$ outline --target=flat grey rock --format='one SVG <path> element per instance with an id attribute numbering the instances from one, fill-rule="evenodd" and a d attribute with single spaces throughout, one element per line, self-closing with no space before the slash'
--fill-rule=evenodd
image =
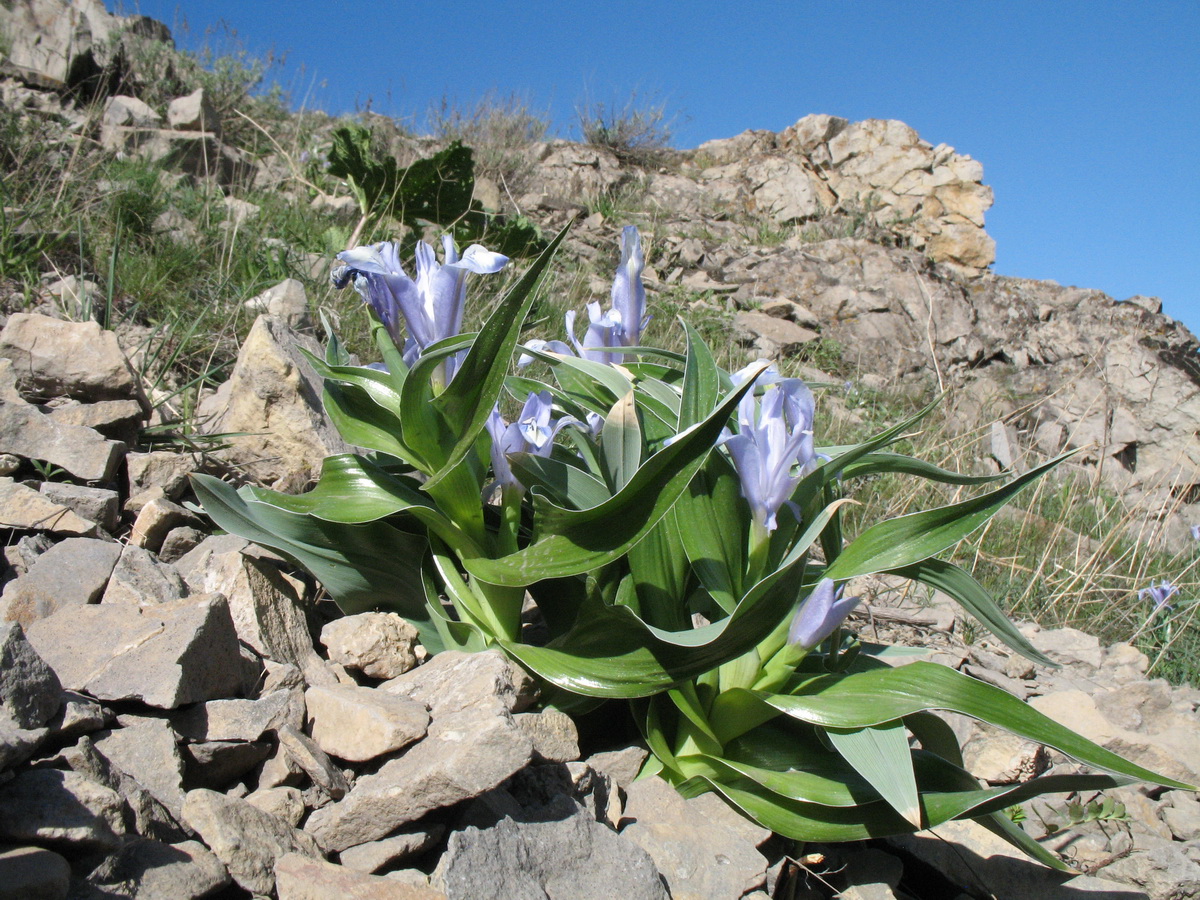
<path id="1" fill-rule="evenodd" d="M 510 718 L 469 711 L 434 719 L 427 736 L 398 757 L 385 763 L 376 773 L 360 777 L 345 798 L 313 812 L 305 826 L 327 850 L 340 850 L 382 838 L 404 825 L 418 820 L 430 811 L 474 798 L 496 786 L 530 762 L 533 747 L 528 737 L 516 727 Z"/>
<path id="2" fill-rule="evenodd" d="M 172 716 L 172 725 L 181 736 L 194 741 L 256 741 L 267 731 L 273 731 L 284 725 L 300 728 L 304 725 L 305 712 L 304 695 L 300 690 L 275 690 L 255 700 L 245 699 L 212 700 L 178 712 Z"/>
<path id="3" fill-rule="evenodd" d="M 0 851 L 0 900 L 66 900 L 70 885 L 70 866 L 66 859 L 56 853 L 40 847 L 16 847 Z"/>
<path id="4" fill-rule="evenodd" d="M 765 884 L 768 861 L 756 848 L 769 837 L 770 832 L 751 823 L 711 793 L 686 800 L 661 778 L 641 779 L 628 786 L 624 817 L 630 823 L 623 828 L 622 835 L 640 846 L 651 856 L 670 889 L 673 900 L 715 900 L 720 897 L 734 899 Z"/>
<path id="5" fill-rule="evenodd" d="M 425 736 L 430 719 L 424 704 L 403 697 L 369 688 L 350 685 L 330 685 L 309 688 L 305 693 L 310 736 L 327 754 L 351 762 L 364 762 L 396 751 Z"/>
<path id="6" fill-rule="evenodd" d="M 342 865 L 360 872 L 371 874 L 392 866 L 425 851 L 440 839 L 445 829 L 440 825 L 434 824 L 427 827 L 403 832 L 375 841 L 345 849 L 338 855 Z"/>
<path id="7" fill-rule="evenodd" d="M 46 725 L 59 710 L 62 699 L 59 679 L 30 643 L 20 625 L 13 623 L 0 623 L 0 709 L 7 713 L 18 727 L 26 729 L 38 728 Z"/>
<path id="8" fill-rule="evenodd" d="M 449 900 L 568 900 L 668 900 L 671 896 L 648 853 L 582 811 L 564 820 L 521 824 L 506 818 L 490 829 L 469 828 L 452 834 L 436 875 Z M 717 894 L 705 900 L 717 900 Z"/>
<path id="9" fill-rule="evenodd" d="M 121 554 L 121 545 L 108 541 L 83 537 L 64 539 L 34 559 L 27 573 L 6 586 L 3 595 L 7 619 L 21 623 L 27 627 L 35 621 L 44 618 L 65 607 L 87 605 L 98 601 Z"/>
<path id="10" fill-rule="evenodd" d="M 127 774 L 96 748 L 89 737 L 84 736 L 72 747 L 65 748 L 61 753 L 61 757 L 73 771 L 117 793 L 121 798 L 127 811 L 124 819 L 132 824 L 136 833 L 144 837 L 166 842 L 180 841 L 189 836 L 181 827 L 178 813 L 174 814 L 131 776 Z"/>
<path id="11" fill-rule="evenodd" d="M 136 700 L 163 709 L 236 695 L 243 688 L 238 640 L 225 600 L 218 595 L 206 595 L 149 607 L 138 607 L 122 604 L 91 605 L 63 610 L 33 624 L 27 636 L 69 690 L 78 690 L 105 701 Z"/>
<path id="12" fill-rule="evenodd" d="M 111 532 L 115 530 L 119 522 L 119 496 L 116 491 L 105 489 L 59 482 L 45 481 L 38 487 L 39 493 L 56 503 L 70 509 L 82 518 L 95 523 L 104 531 Z"/>
<path id="13" fill-rule="evenodd" d="M 320 860 L 297 855 L 286 855 L 276 861 L 275 870 L 279 900 L 445 900 L 444 894 L 427 886 L 408 884 L 387 878 L 377 877 Z"/>
<path id="14" fill-rule="evenodd" d="M 114 850 L 120 846 L 125 829 L 122 813 L 122 800 L 117 793 L 75 772 L 44 768 L 22 771 L 0 787 L 0 840 L 12 842 L 51 842 L 72 845 L 78 850 Z"/>
<path id="15" fill-rule="evenodd" d="M 322 852 L 312 837 L 242 800 L 228 797 L 210 790 L 200 789 L 188 792 L 184 805 L 184 818 L 223 863 L 235 881 L 246 890 L 259 894 L 269 894 L 275 887 L 274 864 L 277 859 L 288 853 L 299 853 L 305 856 L 319 858 Z"/>
<path id="16" fill-rule="evenodd" d="M 128 897 L 132 900 L 201 900 L 231 883 L 230 876 L 222 862 L 199 842 L 191 841 L 169 844 L 148 840 L 137 840 L 126 844 L 105 860 L 87 876 L 87 883 L 100 891 L 102 896 Z"/>
<path id="17" fill-rule="evenodd" d="M 467 710 L 490 711 L 496 714 L 521 712 L 533 702 L 536 691 L 533 681 L 524 670 L 512 663 L 498 651 L 492 650 L 478 653 L 465 653 L 458 651 L 446 651 L 436 655 L 420 667 L 381 684 L 378 690 L 407 696 L 426 705 L 434 718 Z"/>
<path id="18" fill-rule="evenodd" d="M 168 809 L 176 820 L 180 819 L 184 797 L 183 782 L 183 760 L 178 747 L 178 738 L 167 721 L 158 719 L 146 719 L 140 722 L 93 736 L 92 741 L 97 750 L 123 772 L 132 778 Z"/>
<path id="19" fill-rule="evenodd" d="M 175 568 L 168 563 L 164 563 L 148 550 L 130 544 L 123 547 L 119 558 L 112 572 L 101 600 L 102 603 L 122 603 L 145 606 L 182 599 L 191 592 Z"/>

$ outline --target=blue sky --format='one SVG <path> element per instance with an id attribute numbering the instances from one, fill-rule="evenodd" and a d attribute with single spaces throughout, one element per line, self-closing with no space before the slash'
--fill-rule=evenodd
<path id="1" fill-rule="evenodd" d="M 230 47 L 222 32 L 205 33 L 222 21 L 251 52 L 287 51 L 287 65 L 275 74 L 296 101 L 341 114 L 365 105 L 419 124 L 424 109 L 444 96 L 466 107 L 489 91 L 520 94 L 551 117 L 560 133 L 571 137 L 575 106 L 585 98 L 621 103 L 635 90 L 676 112 L 675 145 L 685 148 L 752 128 L 782 129 L 809 112 L 903 120 L 934 144 L 945 142 L 981 161 L 996 197 L 986 227 L 997 243 L 996 273 L 1098 288 L 1121 300 L 1137 293 L 1161 296 L 1166 312 L 1200 333 L 1200 1 L 1144 3 L 1034 2 L 927 3 L 777 0 L 667 2 L 663 0 L 502 3 L 465 0 L 453 5 L 378 0 L 326 3 L 296 0 L 123 0 L 124 11 L 139 10 L 172 26 L 182 47 Z"/>

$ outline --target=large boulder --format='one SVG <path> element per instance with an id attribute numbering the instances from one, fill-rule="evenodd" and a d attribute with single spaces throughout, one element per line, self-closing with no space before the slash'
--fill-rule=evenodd
<path id="1" fill-rule="evenodd" d="M 230 379 L 200 406 L 199 415 L 208 433 L 248 432 L 241 436 L 227 438 L 227 457 L 254 478 L 265 483 L 285 482 L 296 486 L 316 477 L 325 456 L 350 450 L 325 416 L 321 400 L 322 382 L 301 351 L 306 350 L 319 357 L 322 351 L 314 338 L 298 333 L 276 318 L 260 314 L 243 344 Z"/>

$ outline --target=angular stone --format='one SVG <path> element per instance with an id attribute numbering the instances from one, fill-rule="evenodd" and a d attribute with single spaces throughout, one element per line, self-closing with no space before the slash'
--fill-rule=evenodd
<path id="1" fill-rule="evenodd" d="M 432 888 L 410 885 L 386 878 L 372 876 L 317 859 L 292 854 L 282 856 L 275 862 L 275 874 L 279 900 L 446 900 L 445 894 Z"/>
<path id="2" fill-rule="evenodd" d="M 445 830 L 443 826 L 435 824 L 426 828 L 394 834 L 386 838 L 346 849 L 339 854 L 341 865 L 362 873 L 372 874 L 424 852 L 440 839 Z"/>
<path id="3" fill-rule="evenodd" d="M 90 698 L 72 691 L 62 691 L 62 706 L 59 712 L 50 722 L 51 731 L 55 738 L 61 740 L 86 734 L 102 729 L 106 723 L 106 717 L 100 704 Z"/>
<path id="4" fill-rule="evenodd" d="M 95 523 L 82 518 L 68 507 L 51 501 L 36 491 L 23 484 L 14 482 L 10 479 L 0 479 L 0 528 L 43 531 L 66 536 L 94 536 L 100 532 Z"/>
<path id="5" fill-rule="evenodd" d="M 768 862 L 756 848 L 771 835 L 768 830 L 757 827 L 736 813 L 710 793 L 686 801 L 663 779 L 653 777 L 637 781 L 628 786 L 624 816 L 634 821 L 623 829 L 622 835 L 642 847 L 652 857 L 668 886 L 673 900 L 705 900 L 712 897 L 739 897 L 764 885 Z"/>
<path id="6" fill-rule="evenodd" d="M 817 339 L 820 334 L 784 319 L 780 319 L 762 312 L 754 311 L 741 311 L 734 318 L 733 329 L 739 339 L 751 344 L 758 350 L 770 356 L 790 355 L 796 353 L 805 344 Z"/>
<path id="7" fill-rule="evenodd" d="M 125 828 L 122 815 L 122 800 L 118 794 L 74 772 L 42 768 L 22 771 L 0 787 L 0 840 L 13 841 L 58 842 L 72 845 L 80 850 L 114 850 L 121 845 Z"/>
<path id="8" fill-rule="evenodd" d="M 50 501 L 70 509 L 83 519 L 95 523 L 108 532 L 114 531 L 119 523 L 119 496 L 116 491 L 64 483 L 47 481 L 39 485 L 39 492 Z"/>
<path id="9" fill-rule="evenodd" d="M 151 840 L 138 840 L 127 843 L 90 873 L 87 878 L 88 884 L 102 891 L 106 897 L 127 897 L 138 900 L 201 900 L 229 884 L 231 880 L 223 863 L 199 842 L 191 841 L 169 844 Z"/>
<path id="10" fill-rule="evenodd" d="M 327 648 L 330 660 L 374 678 L 385 679 L 394 678 L 415 668 L 417 664 L 415 648 L 419 640 L 419 633 L 413 625 L 395 613 L 367 612 L 343 617 L 329 622 L 321 629 L 320 642 Z"/>
<path id="11" fill-rule="evenodd" d="M 424 705 L 415 701 L 369 688 L 346 685 L 331 685 L 308 688 L 305 697 L 310 735 L 322 750 L 334 757 L 351 762 L 364 762 L 400 749 L 424 737 L 430 720 Z"/>
<path id="12" fill-rule="evenodd" d="M 168 532 L 158 553 L 159 559 L 165 562 L 172 563 L 181 558 L 203 541 L 205 534 L 198 529 L 188 526 L 179 526 Z"/>
<path id="13" fill-rule="evenodd" d="M 229 438 L 230 448 L 225 454 L 243 467 L 248 475 L 269 484 L 287 477 L 300 483 L 316 478 L 325 456 L 350 450 L 325 416 L 321 405 L 322 382 L 300 350 L 304 348 L 319 356 L 322 351 L 314 338 L 291 331 L 282 321 L 263 314 L 256 320 L 241 349 L 237 363 L 228 381 L 200 409 L 201 417 L 209 417 L 204 427 L 211 433 L 248 432 L 248 436 Z"/>
<path id="14" fill-rule="evenodd" d="M 646 749 L 640 746 L 632 746 L 623 749 L 603 752 L 594 754 L 586 760 L 586 764 L 595 771 L 608 776 L 623 788 L 629 786 L 641 771 L 642 767 L 649 755 Z"/>
<path id="15" fill-rule="evenodd" d="M 305 813 L 305 807 L 301 791 L 294 787 L 282 786 L 281 787 L 261 788 L 247 795 L 244 799 L 257 808 L 281 819 L 294 827 L 298 826 Z"/>
<path id="16" fill-rule="evenodd" d="M 190 743 L 184 746 L 184 754 L 187 760 L 187 782 L 190 787 L 205 788 L 224 791 L 271 756 L 273 746 L 266 741 L 246 742 L 225 741 Z"/>
<path id="17" fill-rule="evenodd" d="M 293 584 L 285 578 L 274 563 L 235 551 L 211 555 L 203 567 L 193 567 L 187 579 L 194 590 L 217 591 L 227 596 L 239 639 L 262 656 L 277 662 L 292 663 L 301 669 L 310 684 L 331 684 L 337 681 L 315 652 L 301 598 Z"/>
<path id="18" fill-rule="evenodd" d="M 469 710 L 440 716 L 436 713 L 428 735 L 398 758 L 386 762 L 376 773 L 360 777 L 345 798 L 315 811 L 304 826 L 327 850 L 341 850 L 386 836 L 398 828 L 423 817 L 428 812 L 481 795 L 529 763 L 532 753 L 531 741 L 507 717 L 491 715 L 485 710 Z"/>
<path id="19" fill-rule="evenodd" d="M 180 826 L 178 818 L 134 779 L 97 750 L 89 737 L 84 736 L 72 747 L 65 748 L 61 753 L 61 757 L 73 771 L 117 793 L 125 805 L 127 812 L 123 820 L 132 823 L 137 835 L 171 843 L 189 837 Z"/>
<path id="20" fill-rule="evenodd" d="M 406 696 L 427 706 L 435 718 L 468 710 L 497 714 L 521 712 L 533 702 L 536 694 L 536 685 L 524 670 L 512 663 L 498 651 L 492 650 L 479 653 L 448 651 L 440 653 L 418 668 L 379 685 L 379 690 Z"/>
<path id="21" fill-rule="evenodd" d="M 213 700 L 180 712 L 172 717 L 172 724 L 180 735 L 194 741 L 256 741 L 265 733 L 287 725 L 298 728 L 304 725 L 305 709 L 303 694 L 296 690 L 277 690 L 256 700 L 242 699 Z"/>
<path id="22" fill-rule="evenodd" d="M 185 820 L 203 839 L 205 843 L 225 865 L 233 879 L 246 890 L 260 894 L 270 893 L 275 887 L 274 866 L 275 860 L 289 852 L 315 858 L 321 857 L 320 848 L 308 834 L 293 828 L 281 820 L 260 810 L 243 800 L 228 797 L 210 790 L 198 789 L 187 794 L 183 810 Z"/>
<path id="23" fill-rule="evenodd" d="M 197 463 L 190 454 L 165 451 L 151 451 L 149 452 L 131 452 L 126 455 L 131 495 L 135 495 L 154 486 L 161 487 L 168 499 L 178 500 L 188 486 L 188 475 L 196 469 Z"/>
<path id="24" fill-rule="evenodd" d="M 6 618 L 26 626 L 65 607 L 86 605 L 99 600 L 121 552 L 121 544 L 89 538 L 68 538 L 52 547 L 36 559 L 27 574 L 6 586 L 3 595 Z"/>
<path id="25" fill-rule="evenodd" d="M 527 712 L 514 715 L 514 722 L 530 739 L 533 745 L 534 758 L 546 762 L 570 762 L 578 759 L 580 752 L 577 729 L 572 718 L 559 710 L 547 709 L 539 712 Z"/>
<path id="26" fill-rule="evenodd" d="M 452 834 L 434 880 L 442 885 L 448 900 L 472 900 L 484 896 L 501 896 L 518 900 L 552 897 L 564 900 L 608 900 L 617 896 L 626 900 L 665 900 L 682 896 L 668 890 L 649 855 L 637 845 L 581 812 L 560 821 L 518 823 L 506 818 L 493 827 L 482 830 L 472 827 Z M 705 894 L 705 900 L 718 897 L 737 897 L 741 894 Z"/>
<path id="27" fill-rule="evenodd" d="M 311 329 L 313 324 L 308 309 L 308 301 L 303 283 L 296 279 L 288 278 L 244 303 L 247 309 L 256 313 L 264 313 L 281 320 L 291 327 L 298 329 Z"/>
<path id="28" fill-rule="evenodd" d="M 113 332 L 103 330 L 96 321 L 70 322 L 34 314 L 17 313 L 10 316 L 0 336 L 0 357 L 12 360 L 18 385 L 24 390 L 48 397 L 68 396 L 87 401 L 118 399 L 144 400 L 138 379 L 121 349 Z"/>
<path id="29" fill-rule="evenodd" d="M 129 538 L 131 544 L 156 552 L 162 545 L 167 534 L 177 527 L 200 524 L 196 516 L 184 508 L 164 498 L 154 498 L 145 504 L 137 514 Z"/>
<path id="30" fill-rule="evenodd" d="M 129 445 L 137 443 L 141 425 L 147 417 L 142 405 L 133 400 L 109 400 L 86 403 L 72 401 L 54 406 L 48 410 L 48 417 L 55 425 L 92 428 L 105 437 Z"/>
<path id="31" fill-rule="evenodd" d="M 155 555 L 144 549 L 131 544 L 124 546 L 111 575 L 101 601 L 103 603 L 118 603 L 146 606 L 183 599 L 189 592 L 188 587 L 173 566 L 158 560 Z"/>
<path id="32" fill-rule="evenodd" d="M 39 728 L 47 724 L 60 708 L 62 687 L 57 676 L 28 641 L 20 625 L 13 623 L 1 623 L 0 628 L 0 709 L 10 716 L 14 724 L 23 729 Z"/>
<path id="33" fill-rule="evenodd" d="M 68 861 L 58 854 L 40 847 L 17 847 L 0 851 L 0 900 L 66 900 L 70 885 L 71 870 Z"/>
<path id="34" fill-rule="evenodd" d="M 101 121 L 101 126 L 157 127 L 162 120 L 152 107 L 136 97 L 124 95 L 114 95 L 107 99 Z"/>
<path id="35" fill-rule="evenodd" d="M 1090 896 L 1119 898 L 1123 900 L 1144 900 L 1145 895 L 1130 891 L 1127 885 L 1106 877 L 1084 875 L 1047 877 L 1046 868 L 1032 863 L 1010 845 L 972 820 L 948 822 L 920 834 L 889 838 L 888 842 L 913 855 L 958 885 L 975 885 L 978 892 L 989 892 L 997 897 L 1018 897 L 1024 900 L 1069 900 Z"/>
<path id="36" fill-rule="evenodd" d="M 234 695 L 242 689 L 238 640 L 224 597 L 207 595 L 150 607 L 133 607 L 120 604 L 96 605 L 65 609 L 31 625 L 27 637 L 69 690 L 78 690 L 105 701 L 137 700 L 162 709 Z"/>
<path id="37" fill-rule="evenodd" d="M 7 711 L 0 710 L 0 772 L 7 770 L 30 758 L 49 735 L 50 729 L 46 727 L 29 729 L 21 728 Z"/>
<path id="38" fill-rule="evenodd" d="M 167 110 L 167 121 L 171 128 L 184 131 L 210 132 L 219 139 L 221 135 L 221 124 L 215 108 L 203 88 L 199 88 L 191 94 L 171 100 Z"/>
<path id="39" fill-rule="evenodd" d="M 62 469 L 80 480 L 110 482 L 125 451 L 125 445 L 119 442 L 107 440 L 94 430 L 81 426 L 61 425 L 22 398 L 17 391 L 12 361 L 0 358 L 0 453 L 31 459 L 43 460 Z"/>
<path id="40" fill-rule="evenodd" d="M 180 820 L 184 796 L 183 783 L 183 760 L 177 745 L 177 736 L 165 720 L 145 719 L 134 724 L 94 736 L 92 740 L 96 750 L 109 760 L 119 769 L 149 791 L 152 796 L 166 807 L 175 819 Z"/>
<path id="41" fill-rule="evenodd" d="M 315 785 L 329 797 L 335 800 L 340 800 L 349 792 L 350 786 L 345 776 L 324 751 L 309 737 L 291 726 L 283 725 L 276 729 L 280 744 L 289 760 L 309 777 Z"/>

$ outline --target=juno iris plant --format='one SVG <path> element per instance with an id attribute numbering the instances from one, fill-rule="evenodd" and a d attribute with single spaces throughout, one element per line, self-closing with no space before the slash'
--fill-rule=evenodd
<path id="1" fill-rule="evenodd" d="M 334 282 L 354 285 L 366 301 L 386 370 L 354 365 L 332 335 L 324 359 L 312 359 L 325 384 L 326 413 L 356 452 L 331 456 L 313 490 L 298 496 L 196 476 L 196 491 L 219 526 L 278 551 L 312 573 L 346 612 L 392 609 L 416 623 L 428 651 L 500 649 L 542 681 L 544 700 L 572 713 L 606 702 L 628 702 L 651 754 L 644 772 L 660 774 L 686 795 L 714 790 L 747 816 L 787 837 L 818 841 L 855 840 L 928 828 L 951 819 L 974 819 L 1049 866 L 1066 867 L 1002 812 L 1042 793 L 1097 790 L 1138 780 L 1195 790 L 1103 749 L 994 686 L 904 652 L 854 637 L 843 624 L 859 598 L 843 596 L 848 580 L 877 572 L 903 577 L 948 595 L 1015 652 L 1048 665 L 967 571 L 939 557 L 1062 459 L 1053 459 L 1014 478 L 957 474 L 889 449 L 935 406 L 858 444 L 837 445 L 814 433 L 815 398 L 808 387 L 759 363 L 740 373 L 726 373 L 698 334 L 683 322 L 683 353 L 641 345 L 646 307 L 640 235 L 626 227 L 608 311 L 592 306 L 584 338 L 548 342 L 520 339 L 537 285 L 566 231 L 515 282 L 477 333 L 461 333 L 466 272 L 495 273 L 508 261 L 476 244 L 460 257 L 449 239 L 440 267 L 429 245 L 418 244 L 415 281 L 403 273 L 395 243 L 346 250 Z M 952 728 L 935 711 L 973 716 L 1074 757 L 1095 774 L 1042 776 L 1016 785 L 986 786 L 966 771 Z M 844 531 L 842 493 L 859 479 L 884 472 L 976 488 L 966 500 Z M 535 642 L 523 628 L 523 607 L 541 616 Z"/>

